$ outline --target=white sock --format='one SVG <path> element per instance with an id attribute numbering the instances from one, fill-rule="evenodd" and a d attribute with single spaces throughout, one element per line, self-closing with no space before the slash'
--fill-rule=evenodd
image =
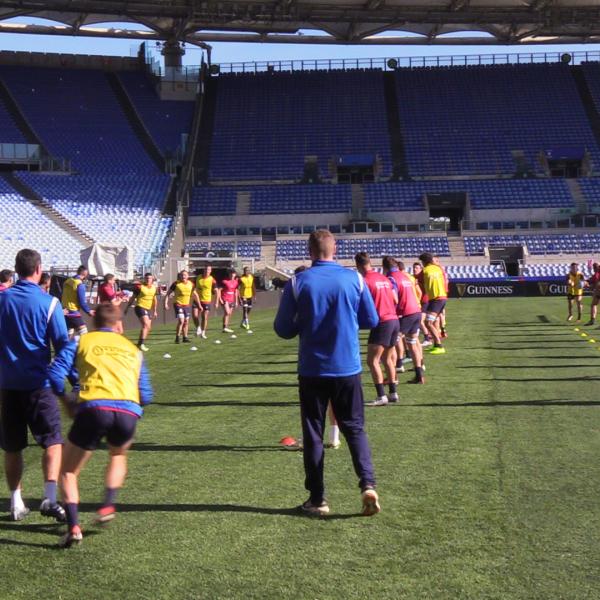
<path id="1" fill-rule="evenodd" d="M 44 497 L 48 499 L 52 504 L 56 503 L 57 499 L 57 481 L 45 481 L 44 486 Z"/>
<path id="2" fill-rule="evenodd" d="M 331 444 L 335 444 L 339 443 L 339 426 L 337 425 L 331 425 L 330 428 L 329 436 L 330 442 Z"/>
<path id="3" fill-rule="evenodd" d="M 24 503 L 21 494 L 21 488 L 10 492 L 11 498 L 11 509 L 17 509 L 22 508 L 24 507 Z"/>

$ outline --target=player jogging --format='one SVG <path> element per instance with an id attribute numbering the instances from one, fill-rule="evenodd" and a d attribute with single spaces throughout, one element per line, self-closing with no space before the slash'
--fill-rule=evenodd
<path id="1" fill-rule="evenodd" d="M 582 316 L 582 304 L 583 290 L 586 284 L 584 275 L 579 270 L 579 264 L 575 262 L 571 263 L 569 272 L 566 277 L 567 291 L 568 313 L 567 321 L 571 321 L 573 318 L 573 301 L 575 301 L 577 305 L 577 321 L 580 321 Z"/>
<path id="2" fill-rule="evenodd" d="M 165 297 L 164 308 L 168 311 L 168 300 L 171 295 L 174 295 L 174 305 L 175 315 L 178 321 L 177 323 L 175 343 L 191 343 L 188 334 L 191 304 L 192 299 L 200 306 L 200 302 L 198 296 L 194 288 L 194 284 L 189 280 L 189 274 L 187 270 L 182 270 L 178 275 L 177 281 L 172 284 Z"/>
<path id="3" fill-rule="evenodd" d="M 134 311 L 141 324 L 137 345 L 139 349 L 145 352 L 149 349 L 145 344 L 151 330 L 152 324 L 152 319 L 157 317 L 157 289 L 154 280 L 154 276 L 150 273 L 144 274 L 144 283 L 136 288 L 125 310 L 126 315 L 130 306 L 135 303 Z"/>
<path id="4" fill-rule="evenodd" d="M 404 270 L 400 268 L 401 263 L 390 257 L 385 256 L 382 263 L 385 272 L 396 284 L 398 297 L 397 312 L 399 320 L 400 333 L 398 344 L 404 344 L 405 340 L 410 351 L 416 377 L 408 383 L 425 384 L 425 379 L 423 373 L 423 353 L 419 338 L 422 316 L 420 300 L 420 291 L 414 278 Z"/>
<path id="5" fill-rule="evenodd" d="M 60 540 L 59 545 L 66 548 L 83 540 L 78 514 L 79 495 L 78 476 L 100 441 L 105 438 L 108 444 L 109 460 L 105 476 L 105 495 L 103 504 L 97 512 L 96 523 L 105 523 L 113 519 L 116 512 L 115 504 L 118 490 L 123 486 L 127 471 L 127 452 L 131 445 L 138 420 L 143 414 L 142 407 L 152 400 L 152 390 L 141 352 L 128 340 L 117 333 L 120 323 L 120 312 L 117 306 L 109 304 L 99 306 L 94 317 L 95 330 L 80 339 L 77 349 L 73 349 L 74 361 L 67 363 L 55 363 L 50 371 L 53 384 L 59 388 L 67 371 L 74 365 L 79 373 L 81 389 L 77 402 L 68 407 L 75 417 L 64 450 L 60 479 L 67 518 L 68 531 Z"/>
<path id="6" fill-rule="evenodd" d="M 229 328 L 229 322 L 234 309 L 238 305 L 239 297 L 239 282 L 236 271 L 233 269 L 228 270 L 228 276 L 221 282 L 221 286 L 217 290 L 217 305 L 221 304 L 223 307 L 223 333 L 233 333 L 233 330 Z"/>
<path id="7" fill-rule="evenodd" d="M 196 328 L 196 335 L 203 339 L 207 339 L 207 329 L 212 300 L 216 285 L 216 281 L 212 274 L 212 267 L 209 265 L 201 269 L 199 274 L 196 279 L 196 291 L 199 298 L 200 304 L 193 303 L 193 318 Z"/>
<path id="8" fill-rule="evenodd" d="M 439 315 L 438 320 L 438 326 L 440 331 L 441 337 L 443 339 L 447 338 L 446 323 L 446 308 L 444 308 Z M 449 291 L 449 282 L 446 270 L 441 264 L 439 257 L 437 255 L 433 255 L 433 263 L 441 269 L 444 278 L 444 282 L 447 298 Z"/>
<path id="9" fill-rule="evenodd" d="M 243 313 L 241 327 L 248 330 L 250 328 L 249 315 L 256 296 L 255 279 L 248 267 L 244 267 L 243 274 L 240 278 L 240 294 L 239 292 Z"/>
<path id="10" fill-rule="evenodd" d="M 441 342 L 441 334 L 437 323 L 438 317 L 445 307 L 447 299 L 446 285 L 443 273 L 441 268 L 433 263 L 433 257 L 431 253 L 425 252 L 420 255 L 419 258 L 423 265 L 422 277 L 424 290 L 429 299 L 426 309 L 426 324 L 429 332 L 433 340 L 433 346 L 430 351 L 431 355 L 445 354 L 446 351 Z"/>
<path id="11" fill-rule="evenodd" d="M 370 331 L 367 350 L 367 361 L 378 397 L 368 405 L 372 406 L 383 406 L 391 402 L 398 402 L 396 371 L 396 344 L 398 339 L 399 327 L 396 311 L 397 295 L 389 279 L 373 269 L 369 255 L 365 252 L 360 252 L 355 255 L 355 263 L 358 271 L 363 277 L 366 285 L 373 298 L 375 306 L 380 322 Z M 389 385 L 389 396 L 385 394 L 384 378 L 380 362 L 384 363 Z"/>
<path id="12" fill-rule="evenodd" d="M 590 319 L 585 325 L 594 325 L 597 315 L 597 308 L 600 301 L 600 265 L 597 263 L 592 263 L 592 276 L 587 281 L 587 285 L 592 291 L 592 299 L 590 313 Z"/>
<path id="13" fill-rule="evenodd" d="M 425 339 L 422 344 L 422 349 L 432 345 L 431 337 L 428 331 L 426 321 L 426 310 L 429 300 L 424 290 L 423 283 L 423 274 L 422 276 L 423 267 L 421 263 L 415 262 L 413 265 L 413 277 L 414 277 L 420 292 L 421 316 L 421 330 Z"/>
<path id="14" fill-rule="evenodd" d="M 84 282 L 88 275 L 88 269 L 83 265 L 78 268 L 75 276 L 67 279 L 64 283 L 62 294 L 62 305 L 65 315 L 69 336 L 74 337 L 83 335 L 87 333 L 87 327 L 81 315 L 82 311 L 91 316 L 95 313 L 88 305 L 86 299 L 86 287 Z"/>

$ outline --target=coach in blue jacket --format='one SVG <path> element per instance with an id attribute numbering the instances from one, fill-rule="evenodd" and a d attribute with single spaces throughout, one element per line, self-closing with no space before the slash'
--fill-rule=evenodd
<path id="1" fill-rule="evenodd" d="M 11 496 L 11 519 L 22 520 L 29 512 L 21 496 L 21 483 L 23 468 L 22 452 L 28 445 L 28 427 L 36 441 L 45 450 L 42 462 L 45 477 L 44 496 L 40 509 L 41 515 L 65 521 L 65 511 L 57 502 L 57 480 L 60 468 L 62 449 L 61 419 L 57 399 L 50 386 L 48 369 L 51 359 L 51 343 L 59 360 L 64 360 L 74 352 L 68 337 L 65 319 L 58 299 L 45 293 L 38 285 L 42 274 L 41 257 L 37 251 L 25 249 L 17 253 L 15 269 L 20 281 L 0 294 L 0 442 L 5 454 L 5 473 Z"/>
<path id="2" fill-rule="evenodd" d="M 312 261 L 312 267 L 295 276 L 286 284 L 274 324 L 275 332 L 287 340 L 299 335 L 299 350 L 298 369 L 306 480 L 305 485 L 311 496 L 300 507 L 303 513 L 313 516 L 324 516 L 330 512 L 324 493 L 323 466 L 324 461 L 323 434 L 328 403 L 331 402 L 339 426 L 348 444 L 361 490 L 364 515 L 369 516 L 380 511 L 370 450 L 364 427 L 364 403 L 361 380 L 361 364 L 358 334 L 360 328 L 369 329 L 378 325 L 378 317 L 372 297 L 359 274 L 334 262 L 336 249 L 334 236 L 328 230 L 317 230 L 309 236 L 309 250 Z"/>

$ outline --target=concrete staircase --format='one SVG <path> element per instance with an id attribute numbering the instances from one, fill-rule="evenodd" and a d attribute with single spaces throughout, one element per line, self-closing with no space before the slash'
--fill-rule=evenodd
<path id="1" fill-rule="evenodd" d="M 389 135 L 390 137 L 390 146 L 392 157 L 393 168 L 392 177 L 395 179 L 409 179 L 409 174 L 404 145 L 402 129 L 398 108 L 395 77 L 394 72 L 386 72 L 383 74 L 384 82 L 384 96 L 385 100 Z"/>
<path id="2" fill-rule="evenodd" d="M 184 212 L 181 208 L 175 217 L 175 222 L 173 226 L 172 233 L 165 257 L 156 274 L 158 280 L 170 282 L 175 280 L 177 275 L 178 270 L 177 261 L 181 259 L 183 255 L 185 240 Z"/>
<path id="3" fill-rule="evenodd" d="M 94 240 L 54 208 L 25 183 L 20 180 L 12 173 L 8 172 L 1 175 L 6 182 L 19 194 L 25 198 L 68 234 L 79 242 L 82 246 L 87 247 L 94 243 Z"/>
<path id="4" fill-rule="evenodd" d="M 575 204 L 576 210 L 578 214 L 587 214 L 589 211 L 587 200 L 585 196 L 577 179 L 566 179 L 566 181 Z"/>
<path id="5" fill-rule="evenodd" d="M 273 241 L 265 242 L 263 240 L 261 248 L 261 254 L 260 263 L 265 266 L 276 266 L 276 242 Z"/>
<path id="6" fill-rule="evenodd" d="M 362 184 L 352 184 L 351 187 L 352 219 L 357 220 L 363 220 L 366 216 L 364 197 L 364 189 Z"/>
<path id="7" fill-rule="evenodd" d="M 246 215 L 250 214 L 250 200 L 251 196 L 250 192 L 246 191 L 238 191 L 236 198 L 236 215 Z"/>
<path id="8" fill-rule="evenodd" d="M 462 262 L 467 260 L 468 258 L 465 252 L 463 238 L 459 236 L 448 236 L 448 241 L 450 252 L 451 257 L 453 262 L 457 261 Z"/>

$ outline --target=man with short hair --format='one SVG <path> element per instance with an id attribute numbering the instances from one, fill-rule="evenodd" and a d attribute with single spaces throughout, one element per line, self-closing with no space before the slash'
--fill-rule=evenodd
<path id="1" fill-rule="evenodd" d="M 361 491 L 363 515 L 370 516 L 380 511 L 370 450 L 364 426 L 364 401 L 360 375 L 361 363 L 358 329 L 373 329 L 379 321 L 373 300 L 360 274 L 343 267 L 334 261 L 336 248 L 334 236 L 327 230 L 316 230 L 309 236 L 309 252 L 313 262 L 310 268 L 294 276 L 286 283 L 274 324 L 275 331 L 281 338 L 290 339 L 299 336 L 298 376 L 304 449 L 305 486 L 311 495 L 298 509 L 310 516 L 326 516 L 329 512 L 329 506 L 325 498 L 323 471 L 324 460 L 323 434 L 328 403 L 331 402 L 340 429 L 348 444 Z"/>
<path id="2" fill-rule="evenodd" d="M 177 322 L 175 343 L 191 343 L 188 334 L 191 304 L 192 300 L 200 305 L 198 296 L 194 288 L 194 284 L 189 279 L 189 274 L 187 270 L 182 270 L 178 275 L 177 281 L 173 282 L 165 296 L 164 307 L 168 311 L 168 300 L 171 295 L 174 295 L 174 309 Z"/>
<path id="3" fill-rule="evenodd" d="M 597 315 L 597 308 L 600 301 L 600 265 L 595 262 L 592 265 L 592 275 L 587 281 L 587 286 L 592 290 L 592 297 L 590 313 L 590 320 L 585 324 L 589 326 L 594 325 Z"/>
<path id="4" fill-rule="evenodd" d="M 135 288 L 134 292 L 125 310 L 126 315 L 130 306 L 135 303 L 134 312 L 140 323 L 141 327 L 137 344 L 138 348 L 144 352 L 149 350 L 145 343 L 151 330 L 152 324 L 152 319 L 157 317 L 157 289 L 154 280 L 154 276 L 150 273 L 144 274 L 144 282 Z"/>
<path id="5" fill-rule="evenodd" d="M 201 269 L 196 279 L 196 291 L 199 297 L 200 305 L 194 303 L 193 310 L 193 317 L 196 328 L 196 336 L 207 339 L 207 329 L 213 295 L 216 287 L 216 281 L 212 274 L 212 267 L 209 265 Z"/>
<path id="6" fill-rule="evenodd" d="M 583 290 L 586 284 L 584 275 L 579 269 L 579 264 L 575 262 L 571 263 L 569 272 L 566 277 L 568 309 L 568 316 L 567 320 L 570 321 L 573 319 L 573 303 L 575 300 L 577 307 L 577 321 L 580 321 L 582 316 L 582 306 Z"/>
<path id="7" fill-rule="evenodd" d="M 240 278 L 240 298 L 242 306 L 243 315 L 242 318 L 241 327 L 247 330 L 250 328 L 249 317 L 250 312 L 252 309 L 253 301 L 256 296 L 255 278 L 250 272 L 249 267 L 244 267 L 243 274 Z"/>
<path id="8" fill-rule="evenodd" d="M 57 360 L 50 370 L 53 385 L 60 388 L 67 373 L 75 370 L 79 375 L 81 389 L 77 401 L 69 405 L 70 412 L 74 413 L 74 419 L 65 448 L 61 473 L 61 484 L 65 504 L 68 530 L 58 544 L 66 548 L 81 542 L 83 537 L 79 521 L 78 508 L 79 500 L 78 475 L 102 439 L 106 438 L 110 457 L 105 476 L 105 491 L 104 502 L 97 512 L 96 523 L 107 523 L 115 517 L 117 493 L 124 483 L 127 471 L 127 453 L 132 443 L 137 423 L 143 412 L 142 406 L 151 403 L 153 392 L 140 350 L 118 332 L 123 329 L 119 308 L 111 303 L 99 306 L 94 317 L 95 330 L 80 339 L 78 347 L 70 364 Z"/>
<path id="9" fill-rule="evenodd" d="M 217 305 L 221 304 L 223 307 L 223 333 L 233 333 L 233 330 L 229 327 L 230 319 L 234 310 L 238 306 L 239 298 L 239 280 L 237 276 L 237 272 L 233 268 L 228 270 L 227 277 L 222 280 L 221 284 L 217 289 L 217 297 L 216 301 Z"/>
<path id="10" fill-rule="evenodd" d="M 55 352 L 55 361 L 65 360 L 72 351 L 63 314 L 58 299 L 44 292 L 39 286 L 42 270 L 40 253 L 24 248 L 16 254 L 15 269 L 19 278 L 16 284 L 0 295 L 0 425 L 0 442 L 5 454 L 5 472 L 10 494 L 10 516 L 13 521 L 22 520 L 29 512 L 22 499 L 21 488 L 23 469 L 23 450 L 28 446 L 27 433 L 28 427 L 35 440 L 43 449 L 44 496 L 40 508 L 41 514 L 63 522 L 65 517 L 64 509 L 57 503 L 56 490 L 62 451 L 61 417 L 56 397 L 51 389 L 48 370 L 51 359 L 51 344 Z"/>
<path id="11" fill-rule="evenodd" d="M 8 269 L 3 269 L 5 270 L 0 271 L 0 293 L 8 289 L 12 286 L 13 282 L 13 278 L 14 272 Z"/>
<path id="12" fill-rule="evenodd" d="M 396 348 L 399 332 L 399 324 L 396 309 L 398 297 L 389 279 L 373 269 L 369 255 L 365 252 L 360 252 L 355 255 L 355 262 L 357 270 L 363 277 L 366 285 L 373 298 L 379 321 L 375 328 L 371 329 L 368 340 L 367 361 L 375 387 L 377 396 L 370 406 L 383 406 L 391 402 L 398 403 L 396 368 Z M 380 363 L 384 362 L 389 388 L 389 396 L 385 394 L 384 377 Z"/>
<path id="13" fill-rule="evenodd" d="M 441 333 L 438 327 L 438 317 L 445 307 L 447 299 L 446 285 L 444 275 L 441 268 L 435 264 L 431 253 L 425 252 L 420 255 L 419 259 L 423 264 L 422 276 L 424 292 L 427 296 L 429 300 L 426 309 L 426 324 L 433 341 L 433 346 L 429 353 L 433 355 L 445 354 L 446 350 L 443 346 L 441 340 Z"/>
<path id="14" fill-rule="evenodd" d="M 78 267 L 76 276 L 67 279 L 64 283 L 61 300 L 66 319 L 69 335 L 71 337 L 81 336 L 87 333 L 87 326 L 81 314 L 82 311 L 93 317 L 94 311 L 87 305 L 85 281 L 88 275 L 88 271 L 86 267 L 82 265 Z"/>

